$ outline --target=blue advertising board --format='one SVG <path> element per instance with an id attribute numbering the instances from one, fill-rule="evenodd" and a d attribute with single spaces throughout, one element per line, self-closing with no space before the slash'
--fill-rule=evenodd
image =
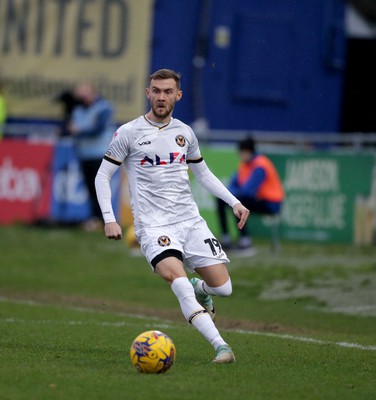
<path id="1" fill-rule="evenodd" d="M 70 139 L 60 141 L 55 147 L 53 164 L 52 167 L 53 175 L 52 194 L 51 219 L 55 221 L 67 223 L 73 223 L 83 221 L 89 219 L 91 215 L 91 203 L 81 170 L 80 164 L 76 154 L 75 147 Z M 114 176 L 111 182 L 111 186 L 113 195 L 113 205 L 116 216 L 118 209 L 118 201 L 120 189 L 120 180 L 118 172 Z M 96 202 L 96 199 L 91 200 Z"/>

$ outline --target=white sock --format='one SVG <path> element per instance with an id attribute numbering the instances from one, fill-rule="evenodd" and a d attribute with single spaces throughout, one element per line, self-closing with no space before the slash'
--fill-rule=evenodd
<path id="1" fill-rule="evenodd" d="M 231 295 L 232 293 L 232 287 L 231 278 L 229 278 L 227 282 L 223 285 L 218 287 L 211 287 L 209 286 L 202 280 L 199 281 L 196 287 L 197 292 L 200 294 L 205 294 L 214 295 L 222 297 L 227 297 Z"/>
<path id="2" fill-rule="evenodd" d="M 222 338 L 214 323 L 209 315 L 197 301 L 193 287 L 187 277 L 181 277 L 174 280 L 171 287 L 177 298 L 180 304 L 183 314 L 188 322 L 190 322 L 213 346 L 216 350 L 220 345 L 227 344 Z"/>

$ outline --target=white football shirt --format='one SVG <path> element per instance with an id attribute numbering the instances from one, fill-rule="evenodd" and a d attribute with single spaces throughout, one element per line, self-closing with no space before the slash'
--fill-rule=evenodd
<path id="1" fill-rule="evenodd" d="M 121 126 L 114 135 L 105 157 L 106 160 L 118 164 L 124 163 L 129 185 L 134 222 L 136 230 L 151 227 L 155 227 L 172 224 L 190 219 L 198 216 L 199 212 L 191 191 L 187 162 L 202 160 L 197 138 L 190 127 L 177 119 L 171 119 L 170 123 L 160 127 L 148 121 L 146 117 L 142 116 Z"/>

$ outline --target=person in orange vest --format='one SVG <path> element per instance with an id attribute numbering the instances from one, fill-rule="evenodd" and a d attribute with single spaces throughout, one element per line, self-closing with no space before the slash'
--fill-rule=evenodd
<path id="1" fill-rule="evenodd" d="M 255 142 L 253 138 L 249 137 L 239 143 L 238 147 L 240 160 L 239 168 L 232 178 L 229 185 L 229 189 L 232 194 L 240 200 L 242 204 L 249 209 L 251 213 L 271 215 L 280 214 L 284 198 L 284 190 L 278 173 L 271 160 L 264 155 L 257 153 L 255 149 Z M 226 204 L 222 200 L 218 199 L 218 213 L 222 236 L 221 243 L 224 248 L 231 249 L 232 245 L 226 217 Z M 239 250 L 246 250 L 251 255 L 254 251 L 249 233 L 246 226 L 240 232 L 239 244 L 235 247 Z"/>

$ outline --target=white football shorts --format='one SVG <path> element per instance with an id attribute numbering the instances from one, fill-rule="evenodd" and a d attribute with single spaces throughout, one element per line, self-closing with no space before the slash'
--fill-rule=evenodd
<path id="1" fill-rule="evenodd" d="M 182 253 L 185 266 L 189 272 L 194 273 L 195 268 L 206 267 L 220 263 L 228 263 L 229 261 L 219 242 L 215 237 L 207 225 L 205 220 L 200 216 L 195 218 L 169 225 L 152 228 L 142 229 L 136 232 L 137 237 L 142 251 L 153 270 L 152 261 L 157 257 L 167 250 L 178 251 Z"/>

